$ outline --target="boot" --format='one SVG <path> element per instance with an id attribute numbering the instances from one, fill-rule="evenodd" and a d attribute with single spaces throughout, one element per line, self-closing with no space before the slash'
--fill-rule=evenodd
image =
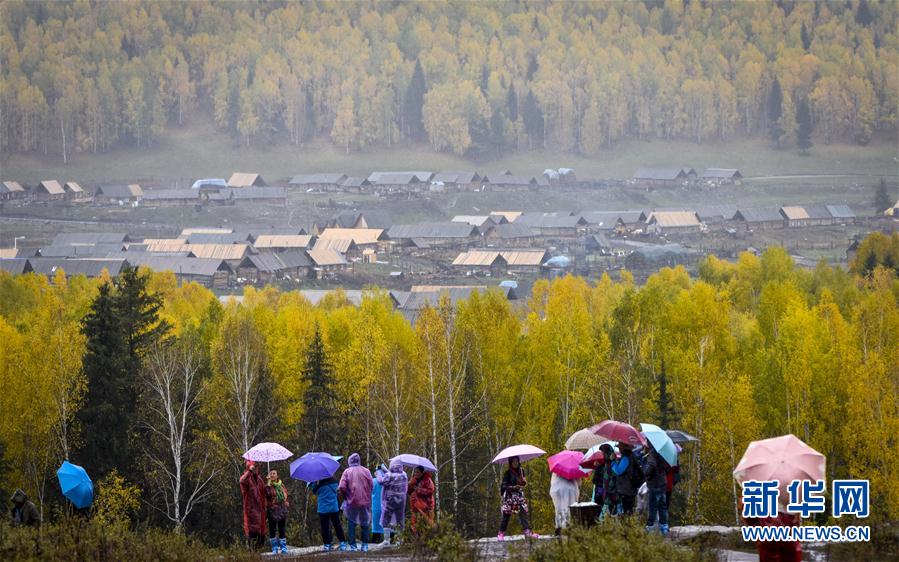
<path id="1" fill-rule="evenodd" d="M 669 525 L 667 524 L 663 524 L 660 526 L 661 534 L 666 537 L 667 537 L 669 533 Z"/>
<path id="2" fill-rule="evenodd" d="M 497 540 L 501 542 L 504 541 L 505 535 L 503 531 L 500 531 L 497 536 Z"/>
<path id="3" fill-rule="evenodd" d="M 387 529 L 385 529 L 383 534 L 384 538 L 384 541 L 379 545 L 382 547 L 386 547 L 390 545 L 390 541 L 391 531 Z"/>
<path id="4" fill-rule="evenodd" d="M 348 548 L 346 541 L 342 541 L 339 543 L 339 547 L 338 550 L 341 551 L 346 551 Z"/>
<path id="5" fill-rule="evenodd" d="M 558 526 L 555 530 L 555 536 L 559 537 L 560 535 L 561 537 L 561 528 L 559 527 Z"/>
<path id="6" fill-rule="evenodd" d="M 359 551 L 358 550 L 358 548 L 355 542 L 349 544 L 349 550 L 353 552 Z"/>
<path id="7" fill-rule="evenodd" d="M 368 552 L 368 547 L 369 547 L 368 543 L 364 542 L 362 543 L 361 544 L 361 551 L 364 552 Z"/>
<path id="8" fill-rule="evenodd" d="M 280 552 L 283 554 L 287 554 L 287 539 L 285 538 L 281 538 L 279 542 L 280 546 Z"/>
<path id="9" fill-rule="evenodd" d="M 322 551 L 326 552 L 330 552 L 333 549 L 332 544 L 328 543 L 329 544 L 324 544 L 322 548 Z"/>
<path id="10" fill-rule="evenodd" d="M 526 538 L 534 539 L 538 539 L 539 535 L 533 532 L 529 529 L 525 529 L 523 533 Z"/>
<path id="11" fill-rule="evenodd" d="M 272 550 L 272 554 L 278 554 L 278 550 L 279 542 L 277 538 L 271 538 L 270 541 L 271 546 Z"/>

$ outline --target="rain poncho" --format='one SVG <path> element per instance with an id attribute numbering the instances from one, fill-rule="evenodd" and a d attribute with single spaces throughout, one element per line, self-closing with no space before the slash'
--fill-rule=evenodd
<path id="1" fill-rule="evenodd" d="M 569 506 L 577 502 L 579 497 L 579 486 L 576 481 L 567 479 L 553 473 L 551 479 L 550 495 L 554 504 L 555 514 L 555 524 L 556 528 L 567 528 L 570 521 L 570 513 Z"/>
<path id="2" fill-rule="evenodd" d="M 360 457 L 357 453 L 353 453 L 348 460 L 349 467 L 343 472 L 338 489 L 345 499 L 343 505 L 344 512 L 348 520 L 357 524 L 365 526 L 369 525 L 371 521 L 371 497 L 373 485 L 373 481 L 370 471 L 360 464 Z"/>
<path id="3" fill-rule="evenodd" d="M 263 536 L 266 532 L 266 507 L 265 482 L 257 473 L 249 469 L 252 465 L 248 461 L 247 469 L 240 478 L 240 487 L 243 503 L 243 522 L 244 532 L 246 536 L 257 534 Z"/>
<path id="4" fill-rule="evenodd" d="M 17 489 L 10 500 L 14 503 L 11 509 L 12 526 L 38 526 L 40 523 L 40 515 L 34 503 L 28 500 L 27 496 L 23 490 Z"/>
<path id="5" fill-rule="evenodd" d="M 384 468 L 382 464 L 376 470 L 373 481 L 372 500 L 372 524 L 371 533 L 383 533 L 383 529 L 380 522 L 381 516 L 382 494 L 382 487 L 379 482 L 378 475 L 384 472 Z"/>
<path id="6" fill-rule="evenodd" d="M 430 474 L 424 470 L 419 477 L 413 477 L 408 486 L 408 492 L 410 496 L 410 507 L 412 511 L 421 513 L 433 511 L 434 507 L 434 500 L 435 486 Z"/>
<path id="7" fill-rule="evenodd" d="M 404 520 L 408 480 L 407 476 L 403 469 L 403 465 L 398 461 L 392 461 L 389 472 L 379 472 L 377 476 L 378 481 L 382 487 L 380 526 L 385 527 L 400 528 L 404 525 Z"/>

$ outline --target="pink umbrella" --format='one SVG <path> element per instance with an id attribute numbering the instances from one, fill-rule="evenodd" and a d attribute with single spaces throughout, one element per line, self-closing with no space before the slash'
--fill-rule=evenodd
<path id="1" fill-rule="evenodd" d="M 540 448 L 526 444 L 521 444 L 519 445 L 511 446 L 504 449 L 491 461 L 492 463 L 499 464 L 513 457 L 518 457 L 520 462 L 524 462 L 543 455 L 547 453 Z"/>
<path id="2" fill-rule="evenodd" d="M 571 480 L 575 480 L 586 477 L 587 473 L 580 468 L 580 462 L 583 457 L 582 454 L 576 451 L 570 451 L 566 450 L 558 453 L 552 456 L 547 459 L 550 471 L 564 478 Z"/>
<path id="3" fill-rule="evenodd" d="M 645 438 L 636 428 L 625 422 L 610 420 L 605 420 L 589 429 L 595 434 L 608 439 L 633 446 L 639 445 L 646 446 L 647 444 Z"/>
<path id="4" fill-rule="evenodd" d="M 816 451 L 792 434 L 751 442 L 733 473 L 735 480 L 740 483 L 751 480 L 762 481 L 779 480 L 780 498 L 787 498 L 787 488 L 792 480 L 824 480 L 826 460 L 824 455 Z"/>

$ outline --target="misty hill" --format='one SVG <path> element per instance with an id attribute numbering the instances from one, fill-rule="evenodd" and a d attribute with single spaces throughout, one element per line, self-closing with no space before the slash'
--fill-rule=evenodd
<path id="1" fill-rule="evenodd" d="M 623 139 L 683 139 L 705 144 L 740 136 L 768 137 L 774 146 L 836 142 L 867 143 L 877 129 L 894 133 L 899 102 L 899 57 L 896 2 L 667 2 L 514 4 L 510 3 L 223 3 L 195 2 L 64 3 L 11 1 L 2 3 L 0 63 L 0 151 L 58 153 L 64 161 L 74 151 L 103 152 L 120 145 L 151 147 L 167 130 L 196 120 L 213 120 L 216 132 L 246 146 L 299 145 L 327 138 L 344 152 L 426 141 L 434 150 L 472 157 L 541 148 L 593 156 Z"/>

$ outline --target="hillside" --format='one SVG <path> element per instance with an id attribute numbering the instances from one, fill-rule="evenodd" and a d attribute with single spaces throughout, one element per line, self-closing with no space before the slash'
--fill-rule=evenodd
<path id="1" fill-rule="evenodd" d="M 792 148 L 809 140 L 820 146 L 832 142 L 867 144 L 880 132 L 895 132 L 899 103 L 899 11 L 895 2 L 704 2 L 412 3 L 321 3 L 173 2 L 71 3 L 10 0 L 0 5 L 0 153 L 46 154 L 63 163 L 83 152 L 100 153 L 127 147 L 139 156 L 171 141 L 183 123 L 201 124 L 227 142 L 247 147 L 247 164 L 273 152 L 283 158 L 310 142 L 327 144 L 322 161 L 342 155 L 371 154 L 413 141 L 441 153 L 495 159 L 498 154 L 525 154 L 532 147 L 605 159 L 607 151 L 628 150 L 636 140 L 688 140 L 707 148 L 749 137 Z"/>

